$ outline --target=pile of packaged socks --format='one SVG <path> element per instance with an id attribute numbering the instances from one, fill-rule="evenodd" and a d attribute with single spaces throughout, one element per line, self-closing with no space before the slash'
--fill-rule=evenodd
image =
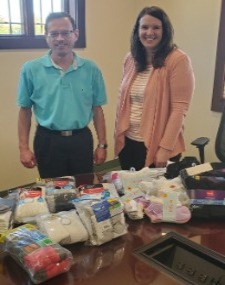
<path id="1" fill-rule="evenodd" d="M 60 274 L 68 271 L 71 267 L 73 263 L 73 257 L 71 252 L 58 244 L 53 242 L 46 236 L 38 230 L 37 230 L 35 226 L 27 224 L 8 231 L 1 235 L 0 240 L 1 248 L 17 261 L 20 266 L 28 273 L 33 283 L 38 284 L 43 282 L 51 278 Z"/>

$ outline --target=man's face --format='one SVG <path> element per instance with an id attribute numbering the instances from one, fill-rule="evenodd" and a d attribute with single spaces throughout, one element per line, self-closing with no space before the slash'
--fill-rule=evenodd
<path id="1" fill-rule="evenodd" d="M 49 22 L 47 26 L 46 36 L 46 40 L 49 47 L 52 51 L 52 55 L 63 57 L 71 53 L 73 49 L 74 45 L 78 38 L 78 30 L 73 30 L 73 29 L 72 25 L 69 19 L 65 17 L 57 19 L 54 19 Z"/>

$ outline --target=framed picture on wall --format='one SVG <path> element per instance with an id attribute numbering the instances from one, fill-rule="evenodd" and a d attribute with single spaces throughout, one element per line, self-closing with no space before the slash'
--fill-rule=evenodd
<path id="1" fill-rule="evenodd" d="M 219 29 L 217 45 L 216 63 L 215 68 L 214 84 L 213 88 L 213 92 L 211 108 L 212 111 L 221 112 L 222 112 L 225 106 L 225 0 L 221 0 L 221 12 Z"/>

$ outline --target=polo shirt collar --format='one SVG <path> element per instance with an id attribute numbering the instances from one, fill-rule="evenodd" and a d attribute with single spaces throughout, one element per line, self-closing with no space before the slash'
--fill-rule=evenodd
<path id="1" fill-rule="evenodd" d="M 48 67 L 52 67 L 54 65 L 53 63 L 50 54 L 51 56 L 51 50 L 49 50 L 46 55 L 42 57 L 42 62 L 44 66 Z M 73 51 L 74 58 L 74 62 L 73 66 L 75 70 L 76 69 L 81 66 L 85 63 L 84 59 L 83 59 L 80 57 L 74 52 Z"/>

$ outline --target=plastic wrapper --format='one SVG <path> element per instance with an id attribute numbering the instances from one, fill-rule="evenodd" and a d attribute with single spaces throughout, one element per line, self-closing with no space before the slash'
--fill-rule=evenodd
<path id="1" fill-rule="evenodd" d="M 71 244 L 88 240 L 88 233 L 75 210 L 71 210 L 69 211 L 65 211 L 52 214 L 41 215 L 37 217 L 37 224 L 40 231 L 47 235 L 52 241 L 57 243 L 64 244 Z"/>
<path id="2" fill-rule="evenodd" d="M 109 191 L 110 195 L 110 197 L 117 198 L 119 199 L 119 195 L 117 190 L 113 183 L 102 183 L 103 186 L 106 191 Z"/>
<path id="3" fill-rule="evenodd" d="M 18 263 L 29 275 L 33 283 L 39 284 L 58 275 L 68 271 L 71 267 L 73 263 L 73 257 L 71 252 L 58 244 L 53 242 L 47 237 L 33 226 L 28 224 L 27 224 L 4 233 L 0 239 L 2 249 L 18 262 Z"/>
<path id="4" fill-rule="evenodd" d="M 79 199 L 74 200 L 74 204 L 81 219 L 87 230 L 89 234 L 88 242 L 87 240 L 86 245 L 100 245 L 110 241 L 113 239 L 123 235 L 127 233 L 127 228 L 123 211 L 123 207 L 119 199 L 115 198 L 110 198 L 101 200 L 93 199 L 88 194 L 88 198 L 84 196 Z"/>
<path id="5" fill-rule="evenodd" d="M 67 176 L 65 177 L 54 178 L 52 179 L 46 180 L 46 185 L 45 196 L 48 206 L 50 213 L 54 213 L 62 211 L 67 211 L 73 209 L 74 209 L 73 203 L 71 201 L 77 197 L 78 195 L 78 190 L 75 186 L 75 178 L 71 176 Z"/>
<path id="6" fill-rule="evenodd" d="M 41 186 L 33 185 L 30 187 L 22 187 L 17 189 L 17 199 L 14 211 L 13 219 L 15 224 L 27 223 L 31 223 L 35 222 L 35 216 L 39 214 L 49 213 L 48 207 L 44 197 L 45 195 L 45 187 Z"/>
<path id="7" fill-rule="evenodd" d="M 35 198 L 40 197 L 44 197 L 45 195 L 45 187 L 43 186 L 39 186 L 36 184 L 31 187 L 29 187 L 19 188 L 19 199 Z"/>
<path id="8" fill-rule="evenodd" d="M 13 219 L 13 212 L 16 204 L 16 200 L 14 198 L 10 197 L 6 197 L 4 198 L 0 198 L 0 234 L 12 227 Z"/>
<path id="9" fill-rule="evenodd" d="M 132 169 L 128 171 L 124 170 L 112 171 L 111 174 L 111 180 L 120 195 L 127 194 L 130 190 L 134 190 L 139 188 L 139 183 L 143 181 L 152 181 L 153 179 L 157 179 L 161 177 L 165 174 L 166 169 L 164 168 L 151 168 L 145 167 L 138 171 L 135 171 L 135 169 Z"/>
<path id="10" fill-rule="evenodd" d="M 175 178 L 170 180 L 163 177 L 159 178 L 161 179 L 156 179 L 150 182 L 141 182 L 139 183 L 139 187 L 143 193 L 144 192 L 147 196 L 154 196 L 159 198 L 163 197 L 165 193 L 176 193 L 176 197 L 181 205 L 185 205 L 185 206 L 189 207 L 190 203 L 190 201 L 185 188 L 183 185 L 180 177 Z"/>
<path id="11" fill-rule="evenodd" d="M 139 189 L 133 189 L 121 197 L 121 200 L 124 206 L 124 211 L 130 219 L 134 220 L 143 219 L 144 215 L 144 208 L 141 202 L 140 204 L 138 201 L 139 198 L 144 198 L 145 196 L 145 194 Z"/>
<path id="12" fill-rule="evenodd" d="M 101 183 L 99 184 L 91 184 L 93 185 L 88 184 L 80 185 L 78 188 L 79 193 L 79 197 L 86 195 L 92 195 L 98 198 L 99 199 L 103 199 L 107 197 L 119 198 L 118 192 L 113 183 Z"/>
<path id="13" fill-rule="evenodd" d="M 152 223 L 168 222 L 179 223 L 185 223 L 190 220 L 191 216 L 191 212 L 189 208 L 189 199 L 180 178 L 176 178 L 171 180 L 161 177 L 162 178 L 154 179 L 151 181 L 143 181 L 138 184 L 139 189 L 132 189 L 120 198 L 124 205 L 124 211 L 130 219 L 142 219 L 145 215 L 149 217 Z"/>
<path id="14" fill-rule="evenodd" d="M 125 200 L 124 203 L 124 211 L 128 216 L 130 219 L 135 220 L 143 219 L 144 215 L 144 208 L 142 204 L 137 202 L 138 201 L 132 200 Z"/>
<path id="15" fill-rule="evenodd" d="M 144 210 L 145 214 L 149 217 L 152 223 L 169 222 L 182 224 L 188 222 L 191 218 L 191 214 L 190 210 L 187 206 L 183 205 L 182 206 L 178 200 L 177 193 L 175 193 L 168 191 L 169 192 L 164 192 L 164 196 L 160 198 L 155 197 L 153 196 L 149 197 L 149 200 L 145 200 L 143 204 L 144 206 Z"/>

